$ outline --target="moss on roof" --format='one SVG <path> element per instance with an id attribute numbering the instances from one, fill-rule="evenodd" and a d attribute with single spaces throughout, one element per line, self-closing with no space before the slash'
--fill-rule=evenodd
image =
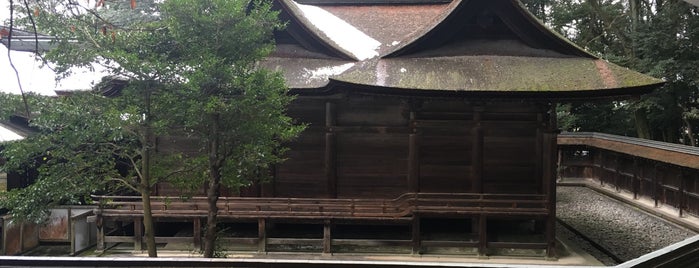
<path id="1" fill-rule="evenodd" d="M 556 92 L 565 91 L 609 90 L 621 88 L 648 86 L 662 83 L 662 81 L 615 65 L 601 60 L 585 58 L 554 58 L 495 56 L 458 56 L 452 57 L 382 59 L 358 65 L 353 69 L 332 78 L 340 81 L 356 84 L 407 89 L 454 91 L 552 91 Z"/>

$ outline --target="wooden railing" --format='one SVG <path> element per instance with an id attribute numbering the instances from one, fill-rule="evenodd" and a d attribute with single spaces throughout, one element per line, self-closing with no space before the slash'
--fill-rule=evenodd
<path id="1" fill-rule="evenodd" d="M 646 197 L 650 198 L 655 202 L 655 206 L 668 205 L 676 208 L 680 216 L 687 213 L 699 216 L 699 148 L 695 147 L 600 133 L 561 133 L 558 138 L 560 160 L 559 177 L 571 177 L 592 178 L 605 185 L 611 185 L 618 191 L 626 191 L 632 193 L 635 198 Z"/>
<path id="2" fill-rule="evenodd" d="M 406 193 L 394 199 L 326 199 L 304 198 L 261 198 L 239 197 L 221 197 L 217 203 L 219 217 L 252 218 L 292 218 L 315 219 L 396 219 L 409 217 L 415 214 L 438 214 L 521 215 L 546 215 L 548 212 L 546 196 L 542 195 L 467 194 L 452 193 Z M 206 197 L 194 197 L 185 199 L 157 196 L 151 198 L 152 213 L 156 217 L 205 217 L 208 210 Z M 142 215 L 143 209 L 140 196 L 94 196 L 93 198 L 103 204 L 97 212 L 106 217 L 137 217 Z"/>

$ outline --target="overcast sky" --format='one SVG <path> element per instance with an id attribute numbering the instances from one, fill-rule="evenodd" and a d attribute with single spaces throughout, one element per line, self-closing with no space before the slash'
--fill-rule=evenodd
<path id="1" fill-rule="evenodd" d="M 35 60 L 33 53 L 12 51 L 10 55 L 15 66 L 18 72 L 23 90 L 30 92 L 35 92 L 46 95 L 55 95 L 54 90 L 81 90 L 90 89 L 93 83 L 100 80 L 102 75 L 91 73 L 85 70 L 74 71 L 78 74 L 56 83 L 56 77 L 55 73 L 45 66 L 42 67 L 42 63 Z M 0 45 L 0 92 L 6 92 L 20 94 L 19 85 L 14 71 L 11 67 L 8 55 L 8 50 L 4 45 Z M 4 22 L 9 19 L 9 0 L 0 0 L 0 24 L 9 27 Z"/>

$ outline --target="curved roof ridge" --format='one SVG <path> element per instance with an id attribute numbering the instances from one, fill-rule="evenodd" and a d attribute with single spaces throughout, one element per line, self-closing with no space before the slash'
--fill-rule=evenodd
<path id="1" fill-rule="evenodd" d="M 426 36 L 433 31 L 443 23 L 448 18 L 454 14 L 454 10 L 461 5 L 461 3 L 469 1 L 470 0 L 453 0 L 442 15 L 439 15 L 442 17 L 435 18 L 435 21 L 433 25 L 415 31 L 408 36 L 403 39 L 399 45 L 398 45 L 392 50 L 385 53 L 380 57 L 392 57 L 396 53 L 403 50 L 407 47 L 411 47 L 422 39 L 428 39 Z"/>
<path id="2" fill-rule="evenodd" d="M 342 48 L 336 43 L 331 40 L 327 35 L 322 35 L 322 31 L 305 16 L 298 3 L 297 3 L 292 0 L 279 0 L 278 2 L 281 6 L 283 10 L 290 14 L 288 19 L 293 23 L 296 23 L 306 35 L 310 36 L 313 40 L 298 40 L 301 41 L 311 41 L 316 43 L 330 52 L 335 56 L 345 59 L 358 60 L 352 53 Z M 297 36 L 294 36 L 294 38 L 301 38 Z"/>
<path id="3" fill-rule="evenodd" d="M 404 43 L 381 57 L 388 58 L 416 53 L 420 51 L 441 46 L 450 41 L 453 36 L 453 29 L 459 29 L 457 25 L 463 25 L 466 20 L 478 14 L 479 9 L 467 8 L 476 5 L 484 10 L 495 3 L 508 4 L 514 10 L 503 10 L 499 9 L 493 10 L 518 37 L 527 43 L 538 43 L 543 42 L 553 50 L 569 55 L 596 59 L 598 57 L 586 51 L 546 26 L 539 20 L 518 0 L 454 0 L 449 8 L 440 19 L 436 20 L 435 24 L 415 33 Z M 527 36 L 531 34 L 539 36 Z"/>
<path id="4" fill-rule="evenodd" d="M 318 41 L 322 42 L 324 46 L 332 49 L 347 58 L 359 61 L 377 57 L 379 56 L 378 49 L 382 44 L 347 22 L 329 12 L 326 11 L 321 8 L 311 5 L 300 4 L 292 0 L 282 0 L 280 1 L 303 28 Z"/>

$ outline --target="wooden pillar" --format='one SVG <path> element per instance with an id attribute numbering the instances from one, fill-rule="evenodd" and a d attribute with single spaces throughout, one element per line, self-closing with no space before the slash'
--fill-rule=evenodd
<path id="1" fill-rule="evenodd" d="M 621 170 L 620 172 L 621 167 L 620 154 L 614 154 L 615 156 L 614 165 L 615 163 L 614 172 L 614 182 L 615 191 L 620 193 L 619 180 L 621 176 Z"/>
<path id="2" fill-rule="evenodd" d="M 265 253 L 266 251 L 267 240 L 266 231 L 266 220 L 264 219 L 258 219 L 258 253 Z"/>
<path id="3" fill-rule="evenodd" d="M 478 218 L 478 256 L 481 257 L 486 257 L 487 255 L 487 216 L 483 214 L 481 214 Z"/>
<path id="4" fill-rule="evenodd" d="M 197 217 L 196 216 L 193 220 L 193 238 L 194 248 L 197 249 L 201 249 L 202 244 L 201 235 L 201 218 Z"/>
<path id="5" fill-rule="evenodd" d="M 633 161 L 633 178 L 632 185 L 633 195 L 633 199 L 638 199 L 639 189 L 640 191 L 640 186 L 642 178 L 643 168 L 639 169 L 638 158 L 634 156 Z"/>
<path id="6" fill-rule="evenodd" d="M 331 254 L 332 252 L 332 236 L 331 234 L 332 224 L 330 220 L 326 220 L 324 221 L 323 230 L 323 254 Z"/>
<path id="7" fill-rule="evenodd" d="M 652 178 L 653 182 L 653 192 L 654 206 L 657 208 L 659 204 L 659 187 L 658 187 L 660 172 L 658 172 L 659 165 L 656 163 L 654 167 L 654 174 Z"/>
<path id="8" fill-rule="evenodd" d="M 143 228 L 142 219 L 140 218 L 135 218 L 133 222 L 134 235 L 133 239 L 134 245 L 134 250 L 137 251 L 141 251 L 142 249 L 143 235 Z"/>
<path id="9" fill-rule="evenodd" d="M 95 213 L 95 218 L 96 232 L 96 253 L 103 253 L 106 247 L 105 246 L 105 237 L 104 226 L 103 222 L 104 220 L 101 214 L 101 212 L 99 208 Z"/>
<path id="10" fill-rule="evenodd" d="M 535 181 L 536 185 L 539 185 L 539 189 L 540 193 L 545 193 L 547 185 L 543 184 L 543 176 L 544 170 L 543 166 L 544 158 L 543 154 L 545 153 L 543 143 L 544 143 L 543 138 L 544 140 L 543 134 L 545 130 L 546 126 L 546 122 L 543 114 L 539 113 L 537 116 L 537 120 L 539 125 L 537 128 L 535 148 L 536 160 L 536 174 Z"/>
<path id="11" fill-rule="evenodd" d="M 557 136 L 558 130 L 556 124 L 555 104 L 551 104 L 549 115 L 549 128 L 543 135 L 543 179 L 543 183 L 547 186 L 545 194 L 547 201 L 548 214 L 546 218 L 546 227 L 545 234 L 547 242 L 547 258 L 554 258 L 556 254 L 555 251 L 555 245 L 556 203 L 556 190 L 555 175 L 557 170 L 555 157 L 557 154 Z"/>
<path id="12" fill-rule="evenodd" d="M 471 180 L 472 178 L 472 192 L 479 193 L 483 193 L 483 152 L 484 144 L 483 131 L 481 123 L 482 117 L 483 107 L 475 107 L 474 110 L 474 117 L 473 115 L 474 126 L 472 130 L 472 142 L 473 146 L 471 158 L 472 156 Z"/>
<path id="13" fill-rule="evenodd" d="M 679 216 L 681 219 L 684 215 L 684 202 L 686 198 L 685 194 L 686 190 L 684 174 L 685 173 L 684 168 L 680 168 L 679 174 L 677 175 L 679 183 L 677 206 L 679 211 Z"/>
<path id="14" fill-rule="evenodd" d="M 409 135 L 408 173 L 408 187 L 409 191 L 415 193 L 419 192 L 419 154 L 420 134 L 414 133 Z"/>
<path id="15" fill-rule="evenodd" d="M 416 215 L 412 218 L 411 233 L 412 240 L 411 238 L 412 250 L 412 254 L 416 255 L 417 254 L 421 254 L 421 238 L 420 221 L 420 217 Z"/>
<path id="16" fill-rule="evenodd" d="M 337 157 L 336 142 L 336 136 L 333 132 L 333 127 L 335 124 L 335 105 L 330 102 L 326 102 L 326 125 L 325 148 L 325 153 L 324 157 L 325 163 L 325 173 L 327 180 L 327 189 L 328 197 L 333 198 L 337 198 L 337 176 L 336 161 Z"/>

